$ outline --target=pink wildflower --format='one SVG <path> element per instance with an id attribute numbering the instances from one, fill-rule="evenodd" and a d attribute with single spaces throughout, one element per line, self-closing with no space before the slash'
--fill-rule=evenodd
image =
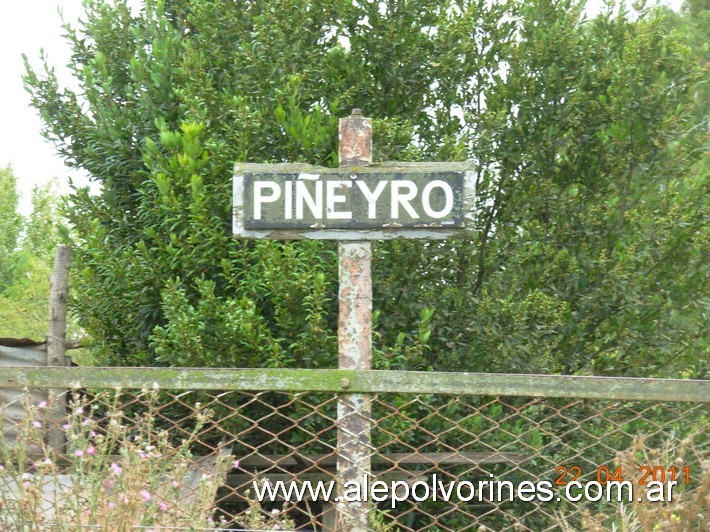
<path id="1" fill-rule="evenodd" d="M 178 488 L 179 486 L 179 482 L 177 480 L 173 480 L 172 483 L 172 485 L 174 488 Z"/>
<path id="2" fill-rule="evenodd" d="M 37 428 L 41 428 L 42 426 L 41 422 L 39 421 L 33 421 L 32 424 L 33 427 Z"/>
<path id="3" fill-rule="evenodd" d="M 110 466 L 112 470 L 115 475 L 119 475 L 122 473 L 122 469 L 116 462 L 112 462 Z"/>
<path id="4" fill-rule="evenodd" d="M 107 482 L 107 487 L 109 488 L 113 488 L 115 484 L 115 483 L 114 479 L 109 479 Z"/>
<path id="5" fill-rule="evenodd" d="M 150 492 L 149 492 L 146 490 L 142 490 L 140 493 L 142 497 L 145 501 L 150 501 L 152 497 L 151 496 Z"/>
<path id="6" fill-rule="evenodd" d="M 41 401 L 37 406 L 38 409 L 43 409 L 47 407 L 47 402 L 45 401 Z"/>
<path id="7" fill-rule="evenodd" d="M 67 430 L 71 429 L 71 424 L 67 424 L 69 423 L 62 425 L 62 429 L 66 431 Z"/>
<path id="8" fill-rule="evenodd" d="M 233 469 L 238 469 L 240 464 L 240 460 L 235 460 L 233 463 Z"/>
<path id="9" fill-rule="evenodd" d="M 164 502 L 160 502 L 159 507 L 161 511 L 163 511 L 167 510 L 167 506 Z"/>
<path id="10" fill-rule="evenodd" d="M 87 454 L 91 456 L 93 456 L 94 455 L 96 451 L 95 447 L 91 446 L 89 446 L 86 451 Z"/>
<path id="11" fill-rule="evenodd" d="M 84 451 L 79 449 L 78 449 L 74 451 L 74 455 L 78 457 L 80 457 L 84 456 Z"/>
<path id="12" fill-rule="evenodd" d="M 111 501 L 107 505 L 107 507 L 111 509 L 115 508 L 115 503 Z"/>

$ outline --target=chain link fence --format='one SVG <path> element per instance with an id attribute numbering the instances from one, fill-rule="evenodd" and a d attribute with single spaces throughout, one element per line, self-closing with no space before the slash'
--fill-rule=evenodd
<path id="1" fill-rule="evenodd" d="M 64 497 L 85 500 L 72 502 L 74 526 L 112 529 L 101 522 L 101 505 L 137 507 L 135 527 L 177 529 L 190 521 L 187 518 L 170 521 L 167 491 L 174 487 L 172 503 L 177 507 L 201 506 L 205 528 L 242 530 L 339 530 L 333 498 L 346 496 L 346 486 L 337 487 L 339 404 L 348 394 L 363 393 L 370 398 L 369 476 L 349 496 L 366 493 L 371 501 L 370 529 L 420 531 L 500 530 L 648 530 L 659 524 L 664 530 L 708 530 L 708 497 L 710 497 L 709 398 L 706 381 L 350 372 L 340 370 L 100 370 L 96 368 L 4 368 L 0 370 L 0 391 L 4 394 L 4 507 L 0 508 L 0 524 L 16 484 L 73 471 L 82 463 L 81 490 L 65 490 Z M 134 459 L 144 469 L 131 495 L 115 485 Z M 35 434 L 42 441 L 27 451 L 18 479 L 12 484 L 10 462 Z M 47 443 L 50 431 L 61 431 L 66 436 L 64 443 Z M 45 505 L 43 520 L 49 530 L 55 516 Z M 58 396 L 46 394 L 49 387 L 68 390 Z M 609 481 L 627 482 L 619 491 Z M 673 500 L 648 502 L 670 494 Z M 153 471 L 150 468 L 163 459 L 166 464 Z M 267 501 L 256 496 L 265 490 Z"/>

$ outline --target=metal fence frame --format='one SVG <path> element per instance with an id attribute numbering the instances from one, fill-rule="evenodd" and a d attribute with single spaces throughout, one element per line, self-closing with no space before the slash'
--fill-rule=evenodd
<path id="1" fill-rule="evenodd" d="M 342 398 L 350 394 L 361 394 L 375 398 L 380 394 L 400 394 L 410 396 L 445 395 L 463 397 L 486 396 L 550 399 L 557 398 L 576 400 L 605 400 L 619 402 L 646 402 L 699 404 L 710 403 L 710 381 L 667 379 L 544 375 L 494 374 L 326 369 L 234 369 L 87 367 L 0 367 L 0 389 L 99 389 L 146 390 L 156 389 L 180 392 L 201 391 L 238 392 L 332 393 Z M 351 530 L 335 526 L 333 530 Z"/>
<path id="2" fill-rule="evenodd" d="M 710 381 L 698 380 L 546 375 L 463 373 L 365 370 L 319 369 L 234 369 L 86 367 L 0 367 L 0 388 L 110 388 L 139 389 L 157 386 L 162 389 L 185 390 L 282 391 L 301 391 L 347 393 L 376 393 L 380 392 L 418 394 L 500 395 L 533 397 L 690 402 L 710 402 Z"/>

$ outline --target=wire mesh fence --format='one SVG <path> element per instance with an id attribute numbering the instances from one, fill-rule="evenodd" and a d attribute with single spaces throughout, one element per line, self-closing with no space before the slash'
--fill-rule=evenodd
<path id="1" fill-rule="evenodd" d="M 378 372 L 370 372 L 370 475 L 357 486 L 337 486 L 338 404 L 346 396 L 340 390 L 343 372 L 289 380 L 272 387 L 257 378 L 245 388 L 235 381 L 228 390 L 216 372 L 202 372 L 193 390 L 189 379 L 155 379 L 148 373 L 142 388 L 115 369 L 55 397 L 46 394 L 46 388 L 8 389 L 34 380 L 29 374 L 0 379 L 4 387 L 3 495 L 0 522 L 13 531 L 8 515 L 13 498 L 37 501 L 22 515 L 39 529 L 58 523 L 57 507 L 64 507 L 72 525 L 115 530 L 116 518 L 144 528 L 178 529 L 182 527 L 257 530 L 337 530 L 335 497 L 368 497 L 372 506 L 370 522 L 372 530 L 605 530 L 616 524 L 666 524 L 678 530 L 707 529 L 710 476 L 707 391 L 704 381 L 657 382 L 662 393 L 632 389 L 633 380 L 604 381 L 601 389 L 572 393 L 540 389 L 527 395 L 513 383 L 496 393 L 457 390 L 453 384 L 439 391 L 394 385 L 378 386 Z M 51 430 L 60 430 L 67 436 L 63 446 L 49 445 L 47 435 Z M 71 369 L 58 372 L 69 385 Z M 51 489 L 63 484 L 60 498 Z M 132 387 L 114 391 L 116 384 Z M 460 384 L 461 375 L 448 377 Z M 130 470 L 136 479 L 126 480 Z"/>

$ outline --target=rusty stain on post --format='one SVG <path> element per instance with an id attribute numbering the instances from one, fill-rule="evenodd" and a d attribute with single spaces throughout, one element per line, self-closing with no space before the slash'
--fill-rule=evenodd
<path id="1" fill-rule="evenodd" d="M 339 120 L 339 153 L 340 167 L 365 166 L 372 163 L 372 120 L 362 116 L 362 110 L 358 109 L 353 109 L 351 117 Z"/>
<path id="2" fill-rule="evenodd" d="M 367 370 L 372 369 L 372 353 L 371 349 L 372 327 L 371 245 L 369 241 L 340 241 L 339 246 L 339 316 L 338 337 L 340 369 Z M 336 506 L 336 522 L 334 528 L 340 531 L 369 531 L 369 519 L 370 505 L 368 501 L 350 502 L 343 499 L 345 488 L 370 476 L 372 448 L 370 430 L 371 396 L 363 394 L 342 394 L 338 403 L 338 443 L 337 462 L 339 501 Z M 341 167 L 365 166 L 372 163 L 372 119 L 362 117 L 362 110 L 354 109 L 351 117 L 339 120 L 339 150 Z"/>

